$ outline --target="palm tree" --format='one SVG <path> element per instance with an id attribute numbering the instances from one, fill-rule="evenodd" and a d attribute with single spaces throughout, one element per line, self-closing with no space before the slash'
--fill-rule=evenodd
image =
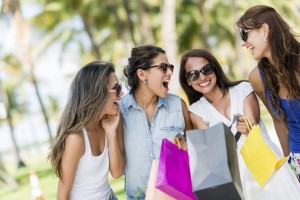
<path id="1" fill-rule="evenodd" d="M 28 40 L 29 28 L 27 23 L 24 19 L 20 8 L 20 4 L 19 0 L 4 0 L 3 3 L 2 11 L 4 14 L 11 13 L 13 16 L 13 21 L 16 28 L 16 40 L 18 48 L 16 48 L 18 52 L 17 53 L 18 57 L 19 57 L 21 62 L 24 67 L 28 68 L 29 73 L 32 84 L 33 83 L 35 90 L 36 95 L 38 99 L 45 122 L 48 131 L 49 139 L 50 143 L 52 140 L 52 136 L 48 118 L 42 98 L 40 94 L 38 85 L 37 80 L 34 73 L 34 68 L 33 59 L 31 53 L 31 48 L 28 42 Z"/>

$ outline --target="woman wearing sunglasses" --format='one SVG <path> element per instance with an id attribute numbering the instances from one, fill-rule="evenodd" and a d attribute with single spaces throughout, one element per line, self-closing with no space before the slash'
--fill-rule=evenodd
<path id="1" fill-rule="evenodd" d="M 249 117 L 252 123 L 259 124 L 263 134 L 264 139 L 274 151 L 277 155 L 283 157 L 279 149 L 270 139 L 260 117 L 259 105 L 255 95 L 249 82 L 245 81 L 230 81 L 226 76 L 219 63 L 213 55 L 204 49 L 195 49 L 187 52 L 182 56 L 181 60 L 179 76 L 180 83 L 187 96 L 190 103 L 190 116 L 192 123 L 196 129 L 205 129 L 222 122 L 229 127 L 232 123 L 235 115 L 245 116 Z M 242 133 L 237 143 L 238 149 L 237 148 L 238 155 L 239 167 L 243 193 L 245 200 L 263 200 L 270 199 L 274 200 L 289 199 L 293 199 L 300 191 L 297 182 L 286 163 L 269 182 L 262 188 L 255 182 L 245 164 L 240 152 L 242 146 L 249 131 L 244 121 L 240 118 L 235 126 L 231 127 L 232 133 Z M 214 160 L 219 158 L 210 158 Z"/>
<path id="2" fill-rule="evenodd" d="M 262 5 L 250 7 L 236 23 L 240 30 L 241 37 L 243 46 L 250 50 L 254 58 L 258 63 L 250 74 L 249 79 L 255 92 L 260 98 L 268 110 L 272 117 L 274 124 L 284 155 L 289 157 L 288 162 L 300 182 L 300 44 L 295 38 L 289 26 L 281 17 L 274 8 Z"/>
<path id="3" fill-rule="evenodd" d="M 136 196 L 140 199 L 144 199 L 147 185 L 151 168 L 152 160 L 159 158 L 161 143 L 162 139 L 166 138 L 172 141 L 177 134 L 187 130 L 192 129 L 186 104 L 178 96 L 168 93 L 170 80 L 173 73 L 174 66 L 170 64 L 164 50 L 158 47 L 150 45 L 137 47 L 132 49 L 128 64 L 124 69 L 124 73 L 127 78 L 127 85 L 130 93 L 123 96 L 120 103 L 124 130 L 124 141 L 126 162 L 125 171 L 125 189 L 128 199 L 132 200 Z"/>
<path id="4" fill-rule="evenodd" d="M 96 61 L 88 64 L 81 68 L 72 82 L 68 101 L 60 120 L 56 135 L 49 156 L 52 165 L 56 174 L 59 178 L 57 196 L 57 200 L 108 199 L 114 200 L 117 199 L 111 189 L 108 179 L 108 172 L 115 178 L 122 177 L 125 163 L 124 158 L 123 132 L 118 103 L 123 94 L 121 85 L 116 77 L 113 65 L 109 63 Z"/>

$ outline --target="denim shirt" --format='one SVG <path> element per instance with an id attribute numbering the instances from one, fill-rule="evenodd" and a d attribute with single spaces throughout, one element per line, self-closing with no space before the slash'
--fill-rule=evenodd
<path id="1" fill-rule="evenodd" d="M 124 131 L 124 140 L 126 164 L 125 169 L 125 191 L 129 200 L 134 199 L 134 198 L 140 190 L 139 199 L 144 199 L 152 162 L 153 159 L 159 159 L 162 138 L 166 138 L 172 141 L 175 135 L 184 131 L 185 129 L 185 124 L 180 99 L 177 95 L 169 94 L 164 98 L 159 98 L 156 110 L 151 121 L 149 124 L 144 111 L 136 102 L 133 96 L 127 93 L 121 100 L 120 105 L 122 116 Z"/>

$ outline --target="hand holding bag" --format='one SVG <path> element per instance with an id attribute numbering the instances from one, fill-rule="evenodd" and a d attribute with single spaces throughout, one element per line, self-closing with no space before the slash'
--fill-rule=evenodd
<path id="1" fill-rule="evenodd" d="M 159 162 L 157 177 L 156 188 L 176 199 L 181 200 L 197 200 L 192 190 L 191 176 L 190 175 L 189 160 L 187 152 L 177 147 L 176 145 L 164 138 L 162 141 Z"/>
<path id="2" fill-rule="evenodd" d="M 278 159 L 272 150 L 263 139 L 261 131 L 259 125 L 252 125 L 248 117 L 244 117 L 247 126 L 250 131 L 247 137 L 241 150 L 242 155 L 245 163 L 254 178 L 259 184 L 261 187 L 265 184 L 272 175 L 274 171 L 278 169 L 283 165 L 287 158 Z"/>

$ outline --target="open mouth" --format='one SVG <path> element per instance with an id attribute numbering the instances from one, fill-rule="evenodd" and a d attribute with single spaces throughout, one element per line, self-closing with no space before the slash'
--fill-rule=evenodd
<path id="1" fill-rule="evenodd" d="M 113 102 L 115 105 L 119 105 L 119 102 L 121 101 L 117 100 Z"/>
<path id="2" fill-rule="evenodd" d="M 167 89 L 168 89 L 169 81 L 171 80 L 167 80 L 163 82 L 163 86 Z"/>

